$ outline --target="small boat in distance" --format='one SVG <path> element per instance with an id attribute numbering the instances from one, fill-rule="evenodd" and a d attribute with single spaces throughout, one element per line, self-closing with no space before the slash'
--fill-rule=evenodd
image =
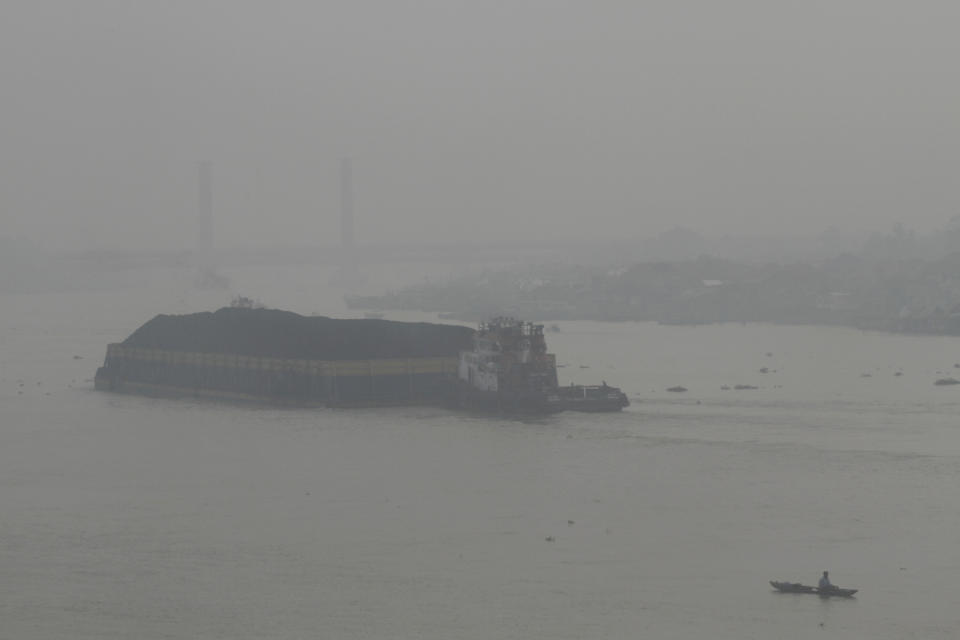
<path id="1" fill-rule="evenodd" d="M 827 589 L 821 589 L 814 586 L 804 585 L 800 583 L 794 583 L 778 581 L 770 581 L 771 586 L 778 591 L 782 593 L 792 593 L 815 594 L 821 597 L 853 597 L 858 591 L 858 589 L 845 589 L 837 587 L 831 587 Z"/>

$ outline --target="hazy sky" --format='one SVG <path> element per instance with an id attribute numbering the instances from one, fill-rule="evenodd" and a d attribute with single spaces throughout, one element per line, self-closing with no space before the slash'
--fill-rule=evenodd
<path id="1" fill-rule="evenodd" d="M 533 1 L 401 1 L 5 0 L 0 6 L 0 235 L 36 238 L 51 246 L 193 247 L 198 160 L 214 162 L 217 246 L 337 241 L 338 160 L 353 157 L 356 188 L 357 235 L 359 243 L 556 238 L 623 239 L 686 224 L 709 233 L 815 232 L 830 226 L 887 230 L 897 221 L 920 230 L 935 229 L 960 212 L 960 81 L 960 4 L 955 1 L 835 0 L 794 2 L 723 0 L 589 2 Z"/>

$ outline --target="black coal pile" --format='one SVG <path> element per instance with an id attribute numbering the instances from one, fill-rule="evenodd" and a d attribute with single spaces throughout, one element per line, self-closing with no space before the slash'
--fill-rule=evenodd
<path id="1" fill-rule="evenodd" d="M 184 315 L 158 315 L 138 329 L 123 342 L 123 346 L 192 352 L 227 353 L 251 356 L 297 359 L 332 360 L 455 356 L 461 350 L 471 348 L 474 330 L 467 327 L 426 323 L 412 323 L 375 319 L 335 319 L 318 316 L 304 316 L 282 310 L 231 308 L 216 311 Z"/>

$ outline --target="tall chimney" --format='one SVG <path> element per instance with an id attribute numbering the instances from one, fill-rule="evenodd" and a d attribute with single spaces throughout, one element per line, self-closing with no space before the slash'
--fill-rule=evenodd
<path id="1" fill-rule="evenodd" d="M 341 243 L 345 259 L 352 262 L 353 258 L 354 238 L 353 199 L 352 170 L 352 164 L 349 158 L 341 159 L 340 174 L 341 221 Z"/>
<path id="2" fill-rule="evenodd" d="M 339 253 L 339 268 L 333 277 L 333 282 L 338 285 L 352 288 L 362 283 L 363 277 L 360 272 L 355 244 L 353 210 L 352 164 L 350 158 L 343 158 L 340 165 L 340 225 L 341 245 Z"/>
<path id="3" fill-rule="evenodd" d="M 208 161 L 201 161 L 198 167 L 198 217 L 197 240 L 197 260 L 200 270 L 211 270 L 213 266 L 213 218 L 212 163 Z"/>

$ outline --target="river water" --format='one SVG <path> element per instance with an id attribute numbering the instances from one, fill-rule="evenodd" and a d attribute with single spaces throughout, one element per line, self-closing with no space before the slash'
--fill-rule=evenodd
<path id="1" fill-rule="evenodd" d="M 841 328 L 738 325 L 675 327 L 628 323 L 564 322 L 547 339 L 560 364 L 561 383 L 606 381 L 627 390 L 634 404 L 618 415 L 562 414 L 541 419 L 517 420 L 461 414 L 438 409 L 300 410 L 95 393 L 91 380 L 108 342 L 119 341 L 156 313 L 207 310 L 227 303 L 228 293 L 195 291 L 186 273 L 160 271 L 117 278 L 97 292 L 0 295 L 0 638 L 465 638 L 736 638 L 955 638 L 960 631 L 954 586 L 960 567 L 960 386 L 933 386 L 935 379 L 960 373 L 960 339 L 867 333 Z M 229 273 L 240 292 L 297 312 L 347 313 L 318 270 L 253 268 Z M 825 568 L 840 586 L 860 588 L 855 600 L 772 593 L 768 579 L 814 582 Z M 388 318 L 423 319 L 429 315 L 388 314 Z"/>

